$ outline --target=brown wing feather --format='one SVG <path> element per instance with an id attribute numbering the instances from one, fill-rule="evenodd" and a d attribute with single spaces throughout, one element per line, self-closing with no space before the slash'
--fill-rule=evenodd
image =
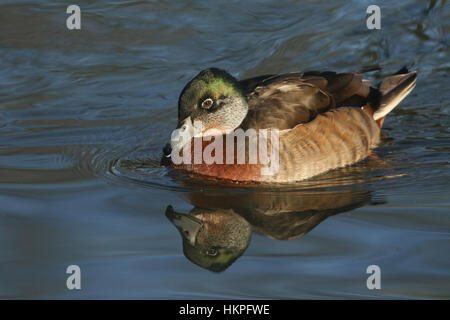
<path id="1" fill-rule="evenodd" d="M 310 71 L 302 73 L 290 73 L 276 76 L 266 75 L 241 81 L 245 93 L 246 93 L 249 106 L 249 112 L 242 125 L 243 129 L 254 128 L 277 128 L 281 130 L 293 128 L 297 124 L 310 122 L 319 114 L 327 111 L 337 106 L 363 106 L 369 101 L 370 83 L 362 79 L 359 74 L 349 73 L 323 72 Z"/>
<path id="2" fill-rule="evenodd" d="M 317 116 L 315 120 L 303 125 L 299 125 L 291 130 L 284 131 L 280 136 L 279 154 L 280 158 L 280 168 L 278 174 L 272 177 L 273 181 L 294 181 L 303 180 L 332 169 L 349 165 L 361 160 L 367 156 L 372 148 L 379 142 L 379 129 L 372 117 L 360 108 L 343 107 Z"/>

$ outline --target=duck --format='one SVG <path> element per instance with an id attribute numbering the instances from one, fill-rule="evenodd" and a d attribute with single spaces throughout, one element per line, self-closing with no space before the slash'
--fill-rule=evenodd
<path id="1" fill-rule="evenodd" d="M 224 70 L 217 68 L 208 68 L 199 73 L 185 85 L 178 99 L 178 122 L 169 142 L 163 149 L 162 164 L 190 177 L 236 184 L 293 183 L 305 180 L 335 169 L 352 165 L 368 157 L 380 142 L 380 134 L 385 117 L 415 88 L 417 73 L 404 67 L 397 72 L 386 77 L 375 85 L 363 77 L 361 72 L 308 71 L 279 74 L 270 74 L 239 80 Z M 256 157 L 251 156 L 259 142 L 259 147 L 266 146 L 265 153 L 258 150 Z M 243 135 L 245 144 L 240 142 L 238 132 Z"/>

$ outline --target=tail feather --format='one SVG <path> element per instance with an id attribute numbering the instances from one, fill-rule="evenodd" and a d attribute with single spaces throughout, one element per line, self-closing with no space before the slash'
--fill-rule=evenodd
<path id="1" fill-rule="evenodd" d="M 398 105 L 413 89 L 416 83 L 417 72 L 410 72 L 404 67 L 395 74 L 387 77 L 380 84 L 378 89 L 381 95 L 379 102 L 379 106 L 376 109 L 373 115 L 374 120 L 375 120 L 382 124 L 384 117 Z"/>

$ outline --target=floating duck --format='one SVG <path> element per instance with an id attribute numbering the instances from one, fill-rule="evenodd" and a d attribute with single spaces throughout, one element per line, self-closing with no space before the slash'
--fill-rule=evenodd
<path id="1" fill-rule="evenodd" d="M 265 183 L 291 183 L 304 180 L 334 169 L 351 165 L 369 156 L 380 140 L 380 132 L 386 115 L 400 103 L 415 87 L 417 73 L 403 68 L 396 73 L 383 79 L 379 85 L 373 85 L 358 73 L 320 72 L 316 71 L 296 72 L 278 75 L 264 75 L 239 81 L 225 71 L 217 68 L 211 68 L 202 71 L 185 86 L 179 98 L 178 109 L 178 125 L 169 144 L 164 147 L 163 163 L 194 177 L 242 184 Z M 252 146 L 259 144 L 255 158 L 252 154 Z M 238 130 L 244 137 L 244 143 L 239 142 Z M 265 153 L 260 151 L 263 144 L 267 147 Z M 247 132 L 256 133 L 253 137 Z"/>

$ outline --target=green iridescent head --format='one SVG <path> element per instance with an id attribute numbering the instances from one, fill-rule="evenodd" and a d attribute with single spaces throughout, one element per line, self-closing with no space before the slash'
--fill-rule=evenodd
<path id="1" fill-rule="evenodd" d="M 225 71 L 215 68 L 211 68 L 202 71 L 184 87 L 179 98 L 178 109 L 178 116 L 179 126 L 189 121 L 189 125 L 197 121 L 201 121 L 203 129 L 202 133 L 210 129 L 216 129 L 222 131 L 228 132 L 237 128 L 246 116 L 248 111 L 248 104 L 237 80 Z"/>

